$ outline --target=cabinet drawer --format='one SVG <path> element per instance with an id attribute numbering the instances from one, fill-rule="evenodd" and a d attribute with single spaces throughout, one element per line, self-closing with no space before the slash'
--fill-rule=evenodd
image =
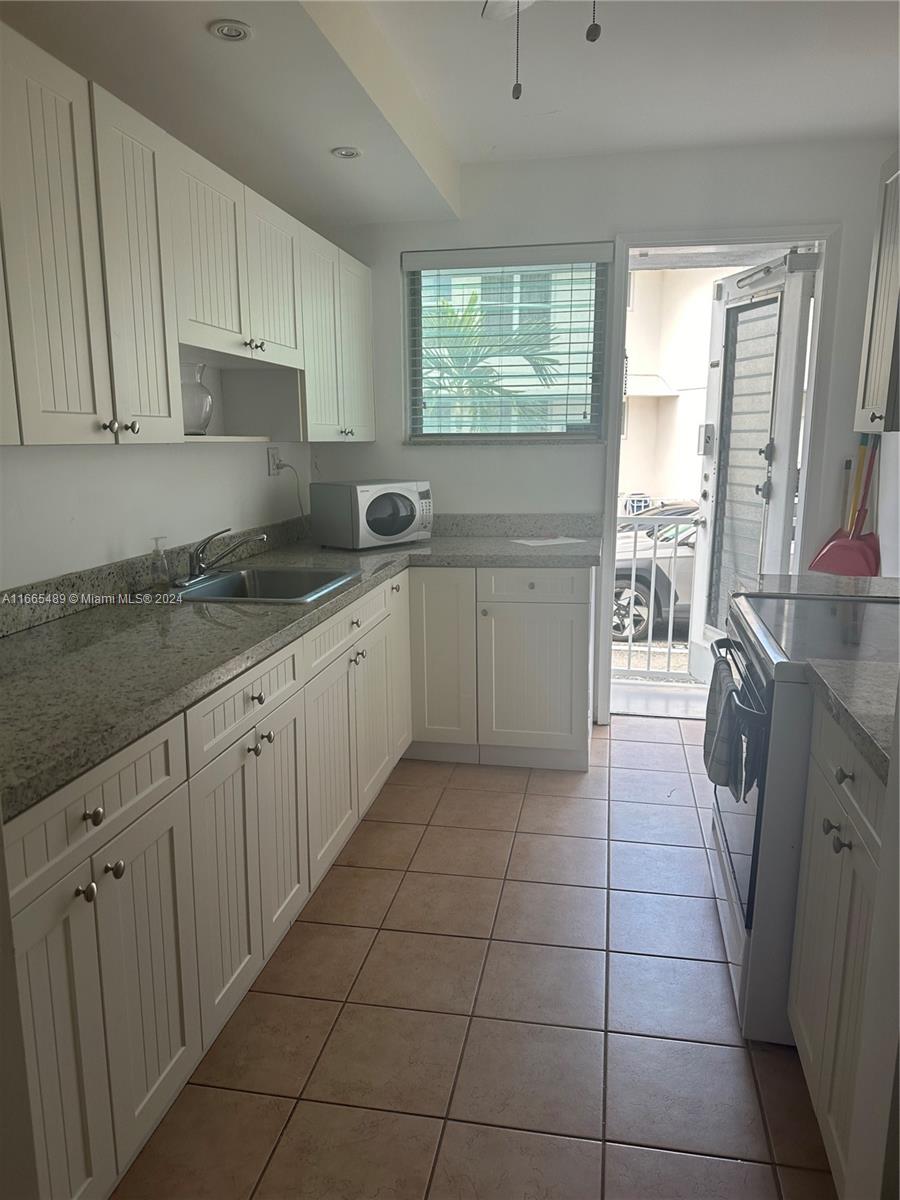
<path id="1" fill-rule="evenodd" d="M 119 752 L 10 822 L 5 828 L 6 854 L 12 912 L 17 912 L 186 779 L 185 732 L 181 714 Z M 94 825 L 87 815 L 101 810 L 99 824 Z"/>
<path id="2" fill-rule="evenodd" d="M 303 636 L 303 655 L 305 678 L 310 679 L 332 662 L 364 633 L 388 614 L 389 583 L 383 583 Z"/>
<path id="3" fill-rule="evenodd" d="M 886 788 L 839 725 L 820 702 L 814 707 L 812 738 L 812 754 L 829 784 L 856 823 L 863 843 L 877 862 L 880 851 L 886 798 Z"/>
<path id="4" fill-rule="evenodd" d="M 575 603 L 590 603 L 591 585 L 592 570 L 588 568 L 575 569 L 547 568 L 477 568 L 477 601 L 509 601 Z"/>
<path id="5" fill-rule="evenodd" d="M 187 710 L 187 734 L 188 758 L 192 775 L 222 752 L 237 738 L 243 735 L 276 704 L 287 698 L 303 685 L 301 638 L 285 649 L 265 660 Z"/>

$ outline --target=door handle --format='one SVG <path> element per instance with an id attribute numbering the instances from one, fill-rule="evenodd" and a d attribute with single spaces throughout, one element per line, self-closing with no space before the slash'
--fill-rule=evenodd
<path id="1" fill-rule="evenodd" d="M 699 516 L 694 518 L 693 517 L 691 524 L 695 527 L 699 528 L 706 527 L 707 523 L 707 518 L 704 516 Z"/>

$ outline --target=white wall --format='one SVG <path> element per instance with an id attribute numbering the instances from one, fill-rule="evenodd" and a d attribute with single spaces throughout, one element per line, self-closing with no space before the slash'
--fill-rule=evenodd
<path id="1" fill-rule="evenodd" d="M 182 445 L 0 447 L 0 587 L 12 587 L 151 551 L 153 536 L 166 536 L 168 545 L 182 544 L 227 526 L 240 529 L 285 519 L 298 515 L 295 477 L 288 470 L 272 478 L 267 476 L 266 447 L 262 444 L 227 445 L 190 443 Z M 304 483 L 308 482 L 309 447 L 305 445 L 279 443 L 282 457 L 296 467 Z"/>
<path id="2" fill-rule="evenodd" d="M 661 235 L 699 233 L 722 241 L 739 229 L 762 239 L 815 225 L 840 225 L 835 294 L 823 307 L 824 335 L 829 356 L 822 416 L 825 425 L 815 482 L 823 490 L 808 506 L 823 539 L 837 523 L 837 466 L 855 442 L 851 432 L 880 165 L 892 150 L 884 140 L 825 140 L 807 144 L 635 153 L 593 158 L 467 166 L 463 174 L 463 221 L 401 224 L 343 231 L 341 242 L 374 268 L 378 443 L 367 447 L 318 447 L 313 456 L 322 478 L 384 477 L 432 479 L 437 507 L 445 511 L 563 511 L 599 509 L 602 492 L 602 452 L 599 447 L 488 447 L 463 451 L 456 447 L 406 447 L 403 443 L 400 253 L 408 249 L 609 239 L 620 233 L 651 246 Z"/>

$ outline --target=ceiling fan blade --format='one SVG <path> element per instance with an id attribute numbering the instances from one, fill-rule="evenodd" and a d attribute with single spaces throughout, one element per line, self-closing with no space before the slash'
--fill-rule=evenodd
<path id="1" fill-rule="evenodd" d="M 514 16 L 516 11 L 516 5 L 515 0 L 484 0 L 481 14 L 482 18 L 491 21 L 500 21 L 508 19 Z M 519 6 L 520 12 L 533 4 L 537 0 L 520 0 Z"/>

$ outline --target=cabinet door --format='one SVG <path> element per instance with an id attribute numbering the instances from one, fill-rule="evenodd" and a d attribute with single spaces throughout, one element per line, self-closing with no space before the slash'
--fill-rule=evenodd
<path id="1" fill-rule="evenodd" d="M 356 740 L 356 773 L 359 817 L 363 816 L 380 791 L 394 764 L 391 718 L 391 683 L 390 642 L 393 617 L 389 617 L 356 644 L 352 671 Z"/>
<path id="2" fill-rule="evenodd" d="M 267 958 L 286 932 L 309 894 L 306 773 L 306 751 L 304 693 L 300 692 L 272 712 L 257 728 L 261 753 L 257 763 L 259 826 L 259 845 L 263 951 Z"/>
<path id="3" fill-rule="evenodd" d="M 586 751 L 590 736 L 589 692 L 590 650 L 590 606 L 585 604 L 530 603 L 479 603 L 477 623 L 478 639 L 478 739 L 481 744 Z"/>
<path id="4" fill-rule="evenodd" d="M 91 885 L 91 865 L 86 862 L 29 905 L 12 921 L 40 1196 L 42 1200 L 88 1200 L 107 1196 L 117 1175 L 110 1107 L 94 906 L 75 890 Z"/>
<path id="5" fill-rule="evenodd" d="M 392 759 L 395 764 L 412 742 L 412 705 L 411 682 L 409 581 L 409 572 L 406 571 L 389 581 L 389 659 L 391 703 L 390 708 L 392 750 Z"/>
<path id="6" fill-rule="evenodd" d="M 251 730 L 190 780 L 190 817 L 199 966 L 200 1000 L 204 1046 L 208 1047 L 256 976 L 263 963 L 259 871 L 259 830 L 257 781 L 256 730 Z"/>
<path id="7" fill-rule="evenodd" d="M 827 999 L 835 937 L 835 928 L 842 864 L 841 857 L 833 852 L 831 827 L 844 825 L 845 820 L 841 807 L 815 761 L 811 759 L 809 768 L 789 996 L 789 1018 L 811 1093 L 815 1097 L 818 1091 L 827 1016 Z"/>
<path id="8" fill-rule="evenodd" d="M 306 706 L 307 798 L 308 808 L 310 886 L 316 887 L 357 823 L 357 805 L 354 763 L 355 743 L 350 656 L 345 654 L 314 678 L 305 688 Z"/>
<path id="9" fill-rule="evenodd" d="M 344 441 L 340 402 L 341 388 L 341 366 L 338 350 L 339 326 L 339 251 L 336 247 L 305 227 L 302 232 L 301 260 L 303 305 L 304 373 L 307 441 Z"/>
<path id="10" fill-rule="evenodd" d="M 7 305 L 5 276 L 3 262 L 2 246 L 0 246 L 0 445 L 17 445 L 21 443 L 17 397 L 10 336 L 9 315 Z"/>
<path id="11" fill-rule="evenodd" d="M 92 85 L 103 256 L 108 300 L 108 321 L 116 417 L 122 426 L 138 422 L 140 433 L 120 432 L 120 440 L 152 442 L 181 442 L 183 437 L 171 217 L 164 183 L 168 162 L 175 152 L 175 142 L 162 130 L 99 87 Z"/>
<path id="12" fill-rule="evenodd" d="M 298 369 L 303 367 L 303 350 L 301 316 L 301 241 L 302 227 L 298 221 L 249 189 L 245 189 L 250 317 L 249 326 L 252 340 L 261 347 L 253 352 L 254 358 Z"/>
<path id="13" fill-rule="evenodd" d="M 841 861 L 840 886 L 835 923 L 834 950 L 828 987 L 828 1012 L 825 1031 L 817 1110 L 839 1194 L 848 1157 L 862 1028 L 863 1001 L 878 875 L 878 869 L 862 842 L 850 818 L 844 816 L 839 837 L 845 846 L 837 855 L 831 835 L 828 853 Z"/>
<path id="14" fill-rule="evenodd" d="M 880 181 L 878 223 L 873 251 L 862 353 L 856 417 L 854 427 L 857 432 L 879 432 L 884 431 L 892 371 L 896 371 L 898 306 L 900 290 L 900 174 L 896 155 L 884 167 Z"/>
<path id="15" fill-rule="evenodd" d="M 413 738 L 418 741 L 463 744 L 477 744 L 475 593 L 475 571 L 471 568 L 409 568 L 413 725 Z"/>
<path id="16" fill-rule="evenodd" d="M 189 1075 L 201 1052 L 187 785 L 182 785 L 94 855 L 90 863 L 100 891 L 96 903 L 112 1109 L 119 1167 L 123 1168 L 154 1128 Z M 118 878 L 110 869 L 121 860 L 125 872 Z"/>
<path id="17" fill-rule="evenodd" d="M 351 442 L 375 441 L 375 410 L 374 393 L 371 270 L 343 252 L 340 252 L 340 333 L 342 401 L 341 420 Z"/>
<path id="18" fill-rule="evenodd" d="M 87 81 L 4 25 L 0 42 L 0 137 L 3 147 L 3 169 L 0 175 L 0 193 L 13 350 L 15 357 L 23 443 L 114 443 L 114 435 L 100 427 L 113 418 Z"/>
<path id="19" fill-rule="evenodd" d="M 190 346 L 250 358 L 250 342 L 244 185 L 185 147 L 179 145 L 170 185 L 174 239 L 179 341 Z"/>

